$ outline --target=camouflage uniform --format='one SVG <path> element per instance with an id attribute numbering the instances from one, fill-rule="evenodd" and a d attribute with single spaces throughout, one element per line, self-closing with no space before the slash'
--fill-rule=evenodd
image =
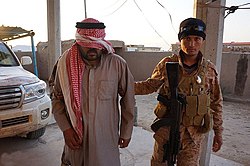
<path id="1" fill-rule="evenodd" d="M 222 96 L 215 66 L 204 58 L 200 51 L 198 55 L 199 59 L 197 69 L 191 73 L 188 73 L 184 70 L 181 55 L 174 55 L 170 57 L 163 58 L 156 66 L 152 74 L 152 76 L 145 81 L 135 82 L 135 95 L 146 95 L 155 92 L 159 90 L 159 94 L 169 96 L 168 78 L 166 72 L 166 62 L 173 62 L 171 61 L 179 62 L 180 66 L 180 74 L 178 89 L 178 93 L 180 93 L 186 97 L 186 99 L 192 98 L 194 92 L 196 99 L 199 95 L 197 103 L 206 103 L 199 107 L 203 109 L 195 109 L 191 103 L 191 108 L 186 107 L 183 111 L 183 117 L 180 128 L 181 148 L 177 157 L 177 166 L 195 166 L 199 165 L 200 152 L 204 134 L 210 130 L 211 126 L 216 134 L 221 135 L 223 130 L 222 123 Z M 151 162 L 151 166 L 166 166 L 166 163 L 163 163 L 163 146 L 167 141 L 169 137 L 169 127 L 163 127 L 154 133 L 155 144 Z M 169 112 L 168 108 L 159 102 L 155 110 L 156 118 L 161 118 L 167 116 Z M 201 83 L 202 84 L 191 90 L 189 86 L 185 80 L 195 80 L 199 75 Z M 202 120 L 204 124 L 203 118 L 209 121 L 205 126 L 201 126 Z M 195 115 L 189 115 L 187 109 L 191 110 L 191 114 Z M 203 113 L 199 111 L 204 109 Z"/>

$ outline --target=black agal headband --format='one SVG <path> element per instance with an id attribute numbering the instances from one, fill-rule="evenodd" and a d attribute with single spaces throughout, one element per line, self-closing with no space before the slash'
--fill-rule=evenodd
<path id="1" fill-rule="evenodd" d="M 91 23 L 77 22 L 75 27 L 77 28 L 84 29 L 104 29 L 106 26 L 105 27 L 104 23 L 101 22 L 97 23 Z"/>

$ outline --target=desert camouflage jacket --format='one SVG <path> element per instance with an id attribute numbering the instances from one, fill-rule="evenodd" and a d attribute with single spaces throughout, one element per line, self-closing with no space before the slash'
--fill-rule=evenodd
<path id="1" fill-rule="evenodd" d="M 202 67 L 203 62 L 205 61 L 207 62 L 207 66 L 205 74 L 205 91 L 210 94 L 210 108 L 213 115 L 213 129 L 215 133 L 221 135 L 223 130 L 222 123 L 223 123 L 222 116 L 222 104 L 223 100 L 218 78 L 218 74 L 216 70 L 215 65 L 210 61 L 206 60 L 203 56 L 201 52 L 200 51 L 199 56 L 200 58 L 198 64 L 198 69 L 190 74 L 191 75 L 196 72 L 197 72 L 200 67 Z M 181 70 L 179 71 L 181 71 L 180 75 L 187 74 L 184 69 L 183 66 L 182 60 L 180 55 L 171 55 L 173 56 L 163 58 L 156 66 L 153 71 L 151 77 L 144 81 L 139 81 L 135 83 L 135 95 L 144 95 L 159 91 L 158 92 L 163 95 L 167 95 L 169 91 L 167 74 L 166 67 L 166 62 L 179 62 Z"/>

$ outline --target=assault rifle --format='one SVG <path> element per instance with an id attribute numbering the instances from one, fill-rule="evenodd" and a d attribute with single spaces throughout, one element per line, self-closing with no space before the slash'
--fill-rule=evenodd
<path id="1" fill-rule="evenodd" d="M 180 147 L 180 126 L 182 115 L 182 108 L 184 101 L 184 99 L 179 96 L 177 92 L 179 70 L 179 66 L 178 62 L 167 62 L 166 65 L 168 79 L 170 91 L 171 95 L 170 100 L 159 94 L 157 98 L 157 99 L 165 105 L 169 107 L 170 107 L 170 115 L 165 118 L 160 118 L 162 119 L 156 120 L 151 126 L 152 131 L 157 131 L 160 127 L 165 126 L 170 126 L 170 132 L 169 139 L 165 145 L 164 146 L 164 152 L 163 161 L 164 163 L 167 159 L 168 166 L 174 166 Z"/>

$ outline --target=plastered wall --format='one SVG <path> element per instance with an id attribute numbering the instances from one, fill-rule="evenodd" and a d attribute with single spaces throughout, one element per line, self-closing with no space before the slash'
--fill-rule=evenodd
<path id="1" fill-rule="evenodd" d="M 250 96 L 250 73 L 250 53 L 234 52 L 228 53 L 223 53 L 222 57 L 221 72 L 219 75 L 220 77 L 221 86 L 223 94 L 227 94 L 238 95 L 249 98 Z M 151 74 L 155 66 L 163 57 L 171 55 L 170 52 L 125 52 L 118 48 L 119 54 L 126 60 L 133 75 L 136 81 L 147 79 Z M 40 79 L 47 80 L 50 75 L 47 70 L 48 66 L 46 45 L 42 44 L 37 48 L 37 60 L 38 72 Z M 24 55 L 28 55 L 32 57 L 31 52 L 16 52 L 19 58 Z M 29 65 L 24 67 L 33 73 L 33 65 Z M 63 52 L 72 44 L 68 43 L 63 45 Z M 236 85 L 238 86 L 238 90 L 241 94 L 235 94 Z M 247 65 L 243 62 L 247 61 Z M 239 71 L 237 76 L 237 70 Z M 237 79 L 238 85 L 237 85 L 236 81 Z"/>

